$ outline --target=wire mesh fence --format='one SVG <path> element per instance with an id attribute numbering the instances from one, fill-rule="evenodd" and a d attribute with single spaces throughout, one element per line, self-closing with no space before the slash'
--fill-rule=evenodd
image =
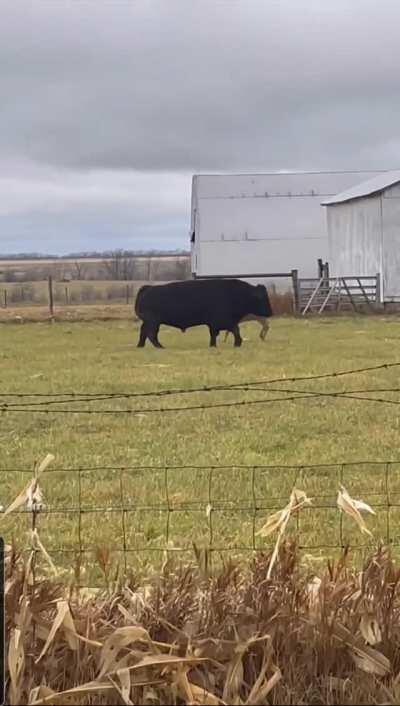
<path id="1" fill-rule="evenodd" d="M 17 487 L 24 487 L 32 474 L 32 468 L 11 468 L 2 470 L 3 490 L 2 534 L 9 540 L 14 537 L 18 543 L 27 546 L 27 534 L 31 537 L 30 548 L 41 555 L 44 567 L 52 562 L 62 573 L 79 574 L 79 582 L 101 585 L 105 574 L 160 566 L 166 555 L 178 555 L 186 560 L 193 556 L 193 545 L 218 561 L 224 555 L 238 557 L 269 549 L 275 544 L 275 534 L 265 537 L 258 533 L 270 516 L 283 511 L 294 487 L 305 492 L 312 502 L 289 520 L 286 534 L 295 537 L 302 552 L 318 558 L 348 546 L 356 550 L 366 550 L 379 540 L 395 547 L 400 544 L 400 461 L 360 462 L 293 466 L 173 466 L 75 467 L 47 469 L 37 480 L 40 492 L 31 489 L 18 508 L 6 515 L 5 509 L 15 501 Z M 375 514 L 368 514 L 367 525 L 371 535 L 364 534 L 352 517 L 340 511 L 337 502 L 338 492 L 343 485 L 352 497 L 368 502 Z"/>

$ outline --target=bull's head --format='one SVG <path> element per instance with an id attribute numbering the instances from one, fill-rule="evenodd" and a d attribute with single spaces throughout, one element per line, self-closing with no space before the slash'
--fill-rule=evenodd
<path id="1" fill-rule="evenodd" d="M 260 316 L 265 316 L 267 317 L 272 316 L 272 310 L 269 298 L 267 288 L 263 285 L 260 284 L 255 286 L 255 292 L 254 303 L 257 311 L 252 312 Z"/>

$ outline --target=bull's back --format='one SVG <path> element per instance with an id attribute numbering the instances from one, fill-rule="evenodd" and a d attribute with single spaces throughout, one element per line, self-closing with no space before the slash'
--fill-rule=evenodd
<path id="1" fill-rule="evenodd" d="M 212 320 L 217 310 L 231 311 L 237 309 L 250 290 L 251 286 L 239 280 L 216 280 L 192 280 L 152 286 L 146 285 L 139 290 L 136 302 L 136 313 L 139 318 L 147 317 L 155 318 L 161 323 L 179 327 L 183 325 L 187 327 L 206 323 Z"/>

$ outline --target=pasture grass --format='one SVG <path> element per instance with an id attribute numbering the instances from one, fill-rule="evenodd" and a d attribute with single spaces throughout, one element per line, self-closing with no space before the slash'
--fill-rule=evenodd
<path id="1" fill-rule="evenodd" d="M 367 540 L 348 516 L 341 523 L 335 502 L 341 480 L 353 498 L 361 498 L 376 508 L 376 515 L 366 519 L 375 539 L 400 541 L 400 465 L 380 466 L 359 461 L 399 461 L 399 406 L 342 399 L 320 398 L 214 409 L 145 414 L 145 409 L 278 397 L 285 393 L 219 391 L 138 400 L 114 400 L 80 405 L 80 409 L 138 409 L 138 414 L 51 414 L 7 412 L 1 415 L 0 437 L 2 485 L 0 503 L 6 508 L 29 480 L 30 474 L 6 469 L 29 469 L 49 451 L 57 457 L 40 482 L 48 511 L 39 516 L 37 524 L 42 542 L 56 563 L 71 568 L 79 542 L 83 553 L 78 562 L 88 581 L 99 582 L 104 555 L 112 566 L 121 561 L 124 542 L 128 563 L 140 568 L 162 561 L 164 547 L 184 549 L 192 556 L 192 542 L 241 555 L 249 546 L 264 547 L 267 541 L 255 534 L 270 513 L 285 506 L 294 483 L 314 499 L 314 506 L 292 520 L 287 531 L 296 533 L 307 554 L 317 559 L 325 557 L 340 540 L 371 548 Z M 213 350 L 208 348 L 208 330 L 202 327 L 182 333 L 163 326 L 159 336 L 166 349 L 136 348 L 139 326 L 128 321 L 48 323 L 0 326 L 0 392 L 131 392 L 181 388 L 315 374 L 400 361 L 400 322 L 398 318 L 357 316 L 333 318 L 274 318 L 265 344 L 260 341 L 258 324 L 242 325 L 243 347 L 235 350 L 230 339 Z M 313 382 L 279 383 L 272 388 L 329 391 L 398 386 L 399 368 Z M 2 519 L 1 535 L 29 547 L 27 533 L 31 524 L 31 514 L 16 512 Z M 104 467 L 161 466 L 160 470 L 107 471 Z M 72 473 L 60 469 L 102 466 L 103 470 Z M 288 465 L 315 465 L 314 470 L 284 469 Z M 283 466 L 279 468 L 242 469 L 246 466 Z M 399 398 L 395 393 L 378 393 L 377 397 Z M 344 469 L 325 464 L 353 463 Z M 224 470 L 210 470 L 210 466 L 235 466 Z M 205 468 L 172 468 L 191 465 Z"/>

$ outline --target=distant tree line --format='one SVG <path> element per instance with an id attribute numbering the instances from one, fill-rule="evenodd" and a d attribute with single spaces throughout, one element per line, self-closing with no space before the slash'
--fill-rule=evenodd
<path id="1" fill-rule="evenodd" d="M 6 261 L 9 260 L 45 260 L 50 259 L 54 260 L 73 259 L 106 259 L 113 258 L 116 252 L 123 253 L 125 257 L 161 257 L 182 256 L 189 255 L 188 251 L 180 249 L 170 250 L 160 250 L 155 249 L 151 250 L 120 250 L 90 251 L 74 252 L 67 254 L 58 255 L 39 253 L 35 252 L 29 253 L 25 253 L 0 254 L 0 260 Z"/>
<path id="2" fill-rule="evenodd" d="M 46 263 L 44 257 L 36 258 L 29 256 L 12 265 L 7 263 L 3 260 L 4 266 L 0 270 L 0 282 L 11 283 L 41 281 L 52 275 L 55 280 L 67 282 L 73 280 L 106 280 L 131 282 L 136 281 L 166 281 L 187 279 L 191 277 L 190 259 L 189 255 L 183 251 L 178 253 L 164 253 L 132 254 L 132 251 L 122 250 L 104 252 L 102 258 L 99 253 L 87 257 L 69 256 L 68 261 L 66 257 L 58 257 L 53 260 L 49 257 Z M 11 257 L 9 263 L 14 262 Z"/>

